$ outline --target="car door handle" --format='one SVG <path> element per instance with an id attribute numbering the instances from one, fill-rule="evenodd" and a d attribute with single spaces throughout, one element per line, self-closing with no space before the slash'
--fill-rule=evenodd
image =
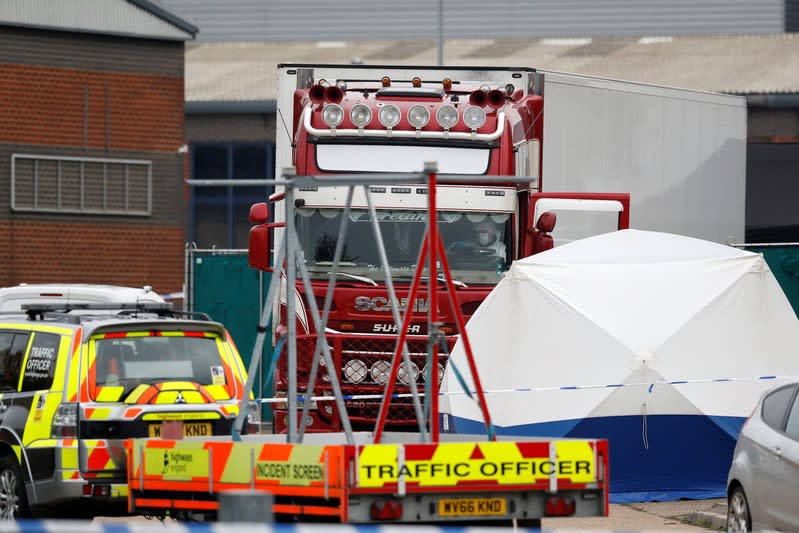
<path id="1" fill-rule="evenodd" d="M 0 402 L 0 413 L 7 411 L 8 405 L 1 401 Z"/>
<path id="2" fill-rule="evenodd" d="M 775 446 L 774 448 L 774 452 L 777 457 L 781 457 L 782 456 L 782 452 L 780 447 L 779 446 Z"/>

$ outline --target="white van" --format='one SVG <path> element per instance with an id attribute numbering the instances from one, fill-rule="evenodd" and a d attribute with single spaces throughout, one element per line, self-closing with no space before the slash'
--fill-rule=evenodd
<path id="1" fill-rule="evenodd" d="M 22 304 L 96 304 L 125 302 L 126 303 L 165 303 L 165 300 L 148 286 L 138 288 L 108 285 L 90 284 L 21 284 L 16 286 L 0 288 L 0 312 L 7 311 L 20 311 Z"/>

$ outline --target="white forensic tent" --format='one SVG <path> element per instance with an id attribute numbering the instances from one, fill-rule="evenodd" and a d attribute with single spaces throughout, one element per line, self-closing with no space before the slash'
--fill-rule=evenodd
<path id="1" fill-rule="evenodd" d="M 784 377 L 799 376 L 799 320 L 761 255 L 714 243 L 671 234 L 626 229 L 576 241 L 514 263 L 466 326 L 493 423 L 499 434 L 609 438 L 612 500 L 616 502 L 724 496 L 727 472 L 738 431 L 763 392 Z M 466 395 L 452 368 L 457 368 L 471 391 L 473 387 L 461 342 L 456 345 L 442 383 L 447 431 L 470 433 L 485 431 L 477 403 Z"/>

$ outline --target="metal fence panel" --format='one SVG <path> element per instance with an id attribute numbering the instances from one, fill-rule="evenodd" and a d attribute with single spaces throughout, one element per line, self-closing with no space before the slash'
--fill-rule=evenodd
<path id="1" fill-rule="evenodd" d="M 188 248 L 187 257 L 187 297 L 186 306 L 188 310 L 207 313 L 214 320 L 223 323 L 232 336 L 245 365 L 245 370 L 249 366 L 254 346 L 263 303 L 271 278 L 271 274 L 254 270 L 248 266 L 247 250 L 204 250 Z M 256 397 L 272 397 L 272 382 L 264 382 L 264 378 L 271 362 L 272 354 L 271 342 L 265 342 L 259 370 L 259 376 L 255 383 L 254 392 Z M 268 407 L 262 410 L 262 420 L 271 420 L 271 411 Z M 271 323 L 268 327 L 271 332 Z"/>

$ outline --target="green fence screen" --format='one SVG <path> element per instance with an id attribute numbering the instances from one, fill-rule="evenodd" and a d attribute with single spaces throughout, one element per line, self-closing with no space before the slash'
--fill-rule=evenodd
<path id="1" fill-rule="evenodd" d="M 746 249 L 753 252 L 762 253 L 769 267 L 777 279 L 798 317 L 799 315 L 799 244 L 787 244 L 782 246 L 765 246 L 761 247 L 755 246 L 746 246 Z"/>
<path id="2" fill-rule="evenodd" d="M 189 270 L 187 277 L 188 289 L 190 293 L 190 310 L 207 313 L 212 319 L 225 325 L 230 333 L 247 368 L 251 360 L 257 333 L 256 329 L 260 318 L 264 300 L 272 274 L 255 270 L 249 267 L 246 251 L 234 251 L 190 250 L 188 258 Z M 272 358 L 271 323 L 264 344 L 260 367 L 257 372 L 254 390 L 255 397 L 272 397 L 272 382 L 264 382 Z M 262 409 L 262 417 L 264 421 L 271 420 L 271 410 L 267 406 Z"/>

